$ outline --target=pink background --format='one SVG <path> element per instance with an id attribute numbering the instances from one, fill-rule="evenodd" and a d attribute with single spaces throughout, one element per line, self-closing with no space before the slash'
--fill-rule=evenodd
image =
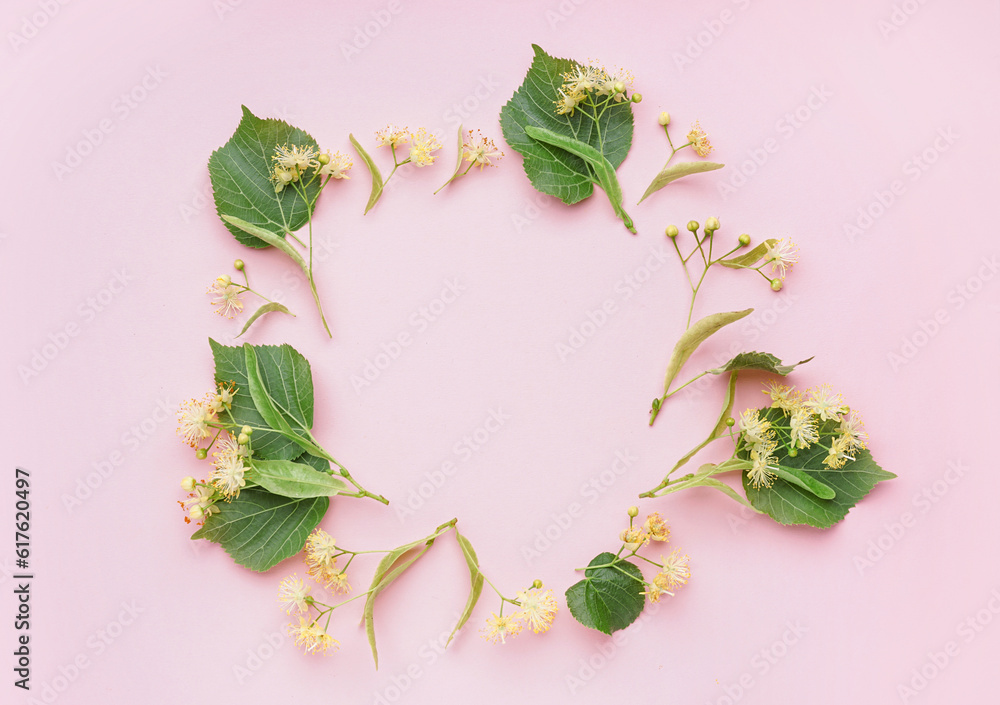
<path id="1" fill-rule="evenodd" d="M 169 3 L 17 1 L 4 4 L 1 90 L 4 213 L 0 222 L 4 327 L 2 549 L 0 648 L 5 702 L 172 703 L 209 697 L 258 703 L 334 697 L 337 702 L 555 701 L 607 702 L 625 692 L 662 703 L 982 703 L 1000 652 L 1000 580 L 993 416 L 1000 302 L 995 240 L 998 10 L 996 2 L 697 3 L 523 2 L 348 3 L 184 0 Z M 304 568 L 296 558 L 261 576 L 236 566 L 215 544 L 188 541 L 178 481 L 204 468 L 174 434 L 173 411 L 182 399 L 206 392 L 213 376 L 208 336 L 229 343 L 243 322 L 215 317 L 203 290 L 242 256 L 256 286 L 285 302 L 299 318 L 267 317 L 247 335 L 253 344 L 291 343 L 312 362 L 317 401 L 315 434 L 370 488 L 391 497 L 393 505 L 337 499 L 322 525 L 350 548 L 387 548 L 418 538 L 455 515 L 492 579 L 511 593 L 540 577 L 560 595 L 594 554 L 615 547 L 627 507 L 708 431 L 722 395 L 718 379 L 672 401 L 651 430 L 645 418 L 686 315 L 687 288 L 673 256 L 627 297 L 627 282 L 664 243 L 663 227 L 715 215 L 724 224 L 717 237 L 792 237 L 803 255 L 780 296 L 749 273 L 712 272 L 695 315 L 754 306 L 753 317 L 720 335 L 691 361 L 684 378 L 738 349 L 766 349 L 788 360 L 817 356 L 792 377 L 802 387 L 829 381 L 865 414 L 876 460 L 901 477 L 880 486 L 831 531 L 781 527 L 706 489 L 639 504 L 671 519 L 674 541 L 692 557 L 691 583 L 616 642 L 575 622 L 563 607 L 551 632 L 492 647 L 476 634 L 497 601 L 486 592 L 469 626 L 442 657 L 434 647 L 464 602 L 468 576 L 455 542 L 446 538 L 378 601 L 376 616 L 382 666 L 374 671 L 355 601 L 334 616 L 339 654 L 306 658 L 289 642 L 274 594 L 281 577 Z M 206 160 L 237 126 L 242 102 L 261 116 L 283 117 L 311 132 L 324 148 L 349 152 L 348 132 L 373 148 L 373 132 L 389 122 L 441 131 L 446 145 L 438 165 L 410 173 L 364 218 L 369 179 L 358 159 L 350 182 L 334 184 L 316 218 L 317 241 L 328 254 L 316 274 L 335 339 L 325 339 L 304 281 L 280 253 L 244 249 L 224 230 L 211 205 Z M 618 173 L 640 234 L 628 235 L 601 193 L 574 208 L 535 193 L 510 148 L 500 166 L 430 195 L 449 174 L 458 121 L 501 141 L 497 115 L 530 64 L 532 41 L 554 54 L 627 66 L 640 92 L 633 151 Z M 14 465 L 30 469 L 32 481 L 32 692 L 12 687 Z M 725 170 L 683 181 L 634 206 L 667 153 L 655 118 L 669 109 L 679 135 L 697 118 L 710 134 Z M 402 332 L 414 339 L 370 386 L 356 390 L 351 380 Z M 561 360 L 557 348 L 610 298 L 616 310 L 576 353 Z M 495 409 L 510 418 L 467 460 L 456 449 Z M 455 279 L 463 291 L 424 331 L 410 321 Z M 396 512 L 449 459 L 458 469 L 404 518 Z M 55 166 L 103 125 L 106 133 L 67 174 Z M 367 584 L 375 559 L 352 565 L 354 588 Z M 737 400 L 741 407 L 762 402 L 752 377 Z M 555 539 L 536 557 L 525 554 L 546 531 Z M 18 373 L 46 350 L 36 376 Z M 624 473 L 611 472 L 617 453 L 631 459 Z M 861 210 L 876 214 L 852 237 Z M 897 194 L 888 208 L 878 205 L 896 181 Z"/>

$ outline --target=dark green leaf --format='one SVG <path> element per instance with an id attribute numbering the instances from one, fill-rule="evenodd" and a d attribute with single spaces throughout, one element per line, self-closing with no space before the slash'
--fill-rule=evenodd
<path id="1" fill-rule="evenodd" d="M 642 571 L 634 564 L 621 560 L 613 567 L 588 567 L 585 571 L 585 578 L 572 586 L 566 592 L 567 604 L 574 617 L 583 625 L 609 634 L 629 626 L 641 614 L 645 601 Z M 596 556 L 588 566 L 604 566 L 615 560 L 614 554 L 606 552 Z"/>
<path id="2" fill-rule="evenodd" d="M 204 525 L 192 535 L 192 539 L 206 539 L 220 544 L 236 563 L 259 572 L 268 570 L 279 562 L 301 551 L 309 534 L 319 523 L 328 509 L 329 501 L 327 497 L 296 499 L 278 496 L 260 488 L 248 488 L 229 503 L 221 502 L 216 504 L 220 511 L 206 518 Z"/>
<path id="3" fill-rule="evenodd" d="M 311 146 L 318 149 L 317 143 L 310 135 L 279 120 L 257 118 L 243 105 L 243 116 L 235 133 L 227 143 L 211 155 L 208 165 L 218 214 L 233 216 L 281 237 L 302 227 L 309 220 L 306 204 L 293 188 L 287 186 L 280 194 L 276 193 L 270 178 L 275 148 L 280 145 Z M 250 247 L 266 247 L 268 243 L 227 222 L 226 226 L 239 242 Z M 319 187 L 319 179 L 305 189 L 310 199 L 314 199 Z"/>

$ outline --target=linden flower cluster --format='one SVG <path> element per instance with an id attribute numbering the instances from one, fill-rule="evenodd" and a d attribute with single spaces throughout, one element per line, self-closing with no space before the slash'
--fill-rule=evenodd
<path id="1" fill-rule="evenodd" d="M 415 132 L 409 131 L 405 128 L 400 128 L 390 124 L 384 129 L 376 132 L 376 139 L 379 147 L 388 146 L 393 155 L 394 163 L 393 171 L 386 179 L 386 183 L 399 166 L 409 163 L 422 167 L 431 165 L 436 158 L 433 152 L 441 148 L 441 144 L 437 138 L 422 127 Z M 396 147 L 409 143 L 409 155 L 402 161 L 398 161 L 396 153 Z"/>
<path id="2" fill-rule="evenodd" d="M 338 152 L 333 154 L 329 152 L 321 153 L 318 148 L 307 145 L 277 145 L 272 160 L 272 167 L 270 177 L 276 193 L 281 193 L 286 186 L 304 181 L 308 171 L 314 170 L 308 184 L 317 178 L 336 179 L 349 179 L 347 173 L 353 165 L 349 157 Z"/>
<path id="3" fill-rule="evenodd" d="M 659 563 L 637 555 L 638 550 L 652 542 L 669 543 L 670 529 L 665 519 L 657 512 L 650 513 L 641 525 L 634 523 L 639 511 L 637 507 L 630 507 L 628 511 L 629 519 L 629 528 L 621 532 L 619 537 L 623 544 L 618 556 L 624 551 L 630 552 L 626 557 L 635 556 L 660 568 L 658 572 L 651 582 L 644 581 L 646 589 L 642 594 L 648 596 L 652 602 L 658 602 L 664 594 L 674 596 L 674 590 L 687 583 L 690 573 L 688 566 L 689 557 L 678 549 L 674 549 L 666 559 L 661 554 Z"/>
<path id="4" fill-rule="evenodd" d="M 779 447 L 784 448 L 789 456 L 795 457 L 799 451 L 817 445 L 827 451 L 822 463 L 832 469 L 838 469 L 855 459 L 857 451 L 867 448 L 868 435 L 860 415 L 848 407 L 839 393 L 835 393 L 827 383 L 802 392 L 786 385 L 770 382 L 763 391 L 772 399 L 772 408 L 782 411 L 782 423 L 762 418 L 759 409 L 747 409 L 740 416 L 741 441 L 749 451 L 752 467 L 746 472 L 754 488 L 771 487 L 776 476 L 776 452 Z"/>
<path id="5" fill-rule="evenodd" d="M 642 98 L 640 94 L 633 93 L 630 99 L 628 94 L 632 89 L 634 78 L 630 71 L 620 69 L 613 73 L 602 67 L 584 66 L 580 65 L 573 71 L 562 74 L 563 84 L 558 90 L 559 99 L 554 101 L 556 114 L 572 116 L 578 108 L 589 106 L 594 109 L 594 115 L 584 112 L 596 120 L 598 107 L 606 108 L 611 102 L 618 103 L 625 101 L 640 102 Z M 604 99 L 595 101 L 595 96 Z"/>
<path id="6" fill-rule="evenodd" d="M 536 580 L 528 588 L 518 591 L 513 599 L 505 597 L 497 591 L 501 599 L 500 613 L 493 612 L 486 621 L 486 625 L 481 632 L 483 638 L 494 644 L 502 644 L 521 633 L 525 628 L 529 628 L 535 633 L 543 633 L 548 631 L 558 611 L 558 604 L 551 589 L 544 589 L 541 580 Z M 517 607 L 516 611 L 504 615 L 504 606 L 508 603 Z"/>
<path id="7" fill-rule="evenodd" d="M 249 293 L 259 297 L 272 306 L 277 305 L 273 300 L 251 288 L 245 264 L 240 258 L 234 261 L 234 268 L 243 274 L 245 284 L 239 284 L 233 281 L 231 276 L 226 274 L 218 276 L 209 287 L 207 293 L 213 297 L 211 303 L 218 315 L 231 319 L 241 312 L 244 307 L 243 295 Z M 288 310 L 281 306 L 280 309 L 292 315 Z"/>
<path id="8" fill-rule="evenodd" d="M 337 650 L 339 643 L 328 634 L 327 630 L 333 610 L 341 605 L 328 605 L 319 601 L 310 594 L 312 587 L 294 573 L 279 584 L 278 600 L 287 614 L 298 616 L 298 624 L 292 623 L 288 625 L 288 630 L 298 646 L 309 654 L 325 654 L 329 649 Z M 352 589 L 347 581 L 346 570 L 357 553 L 338 546 L 335 539 L 322 528 L 317 528 L 309 536 L 304 547 L 305 560 L 308 575 L 321 586 L 336 593 L 347 593 Z M 350 556 L 342 569 L 338 567 L 338 559 L 346 554 Z M 326 621 L 322 627 L 319 622 L 325 615 Z M 363 593 L 350 600 L 368 594 Z"/>
<path id="9" fill-rule="evenodd" d="M 178 503 L 189 513 L 184 521 L 198 520 L 217 512 L 216 503 L 221 500 L 230 501 L 238 496 L 247 483 L 247 459 L 251 456 L 250 439 L 254 429 L 243 425 L 235 435 L 230 431 L 236 430 L 236 426 L 220 422 L 219 413 L 230 411 L 237 390 L 232 383 L 219 384 L 216 393 L 210 393 L 202 399 L 189 399 L 182 403 L 178 413 L 178 423 L 177 432 L 184 442 L 196 450 L 196 456 L 200 459 L 207 459 L 209 452 L 214 446 L 212 468 L 206 480 L 199 482 L 189 475 L 181 481 L 181 488 L 190 493 L 188 499 Z M 202 447 L 202 443 L 211 436 L 212 440 Z"/>

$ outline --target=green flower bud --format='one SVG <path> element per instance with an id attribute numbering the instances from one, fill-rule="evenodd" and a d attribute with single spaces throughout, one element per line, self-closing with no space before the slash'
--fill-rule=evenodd
<path id="1" fill-rule="evenodd" d="M 750 236 L 744 233 L 739 236 L 738 241 L 741 246 L 745 247 L 749 245 L 751 240 Z"/>
<path id="2" fill-rule="evenodd" d="M 207 449 L 202 448 L 198 448 L 196 452 L 196 457 L 199 459 L 206 459 L 207 457 Z"/>
<path id="3" fill-rule="evenodd" d="M 697 232 L 700 226 L 700 224 L 696 221 L 692 220 L 687 223 L 687 229 L 692 232 Z"/>
<path id="4" fill-rule="evenodd" d="M 670 121 L 670 116 L 668 112 L 664 111 L 660 113 L 658 121 L 661 126 L 665 126 L 669 125 Z"/>
<path id="5" fill-rule="evenodd" d="M 727 417 L 725 421 L 726 426 L 731 428 L 734 427 L 735 423 L 735 419 L 732 417 Z"/>
<path id="6" fill-rule="evenodd" d="M 675 238 L 679 234 L 679 230 L 676 225 L 670 224 L 672 225 L 667 226 L 666 231 L 666 236 L 671 238 Z"/>
<path id="7" fill-rule="evenodd" d="M 240 259 L 236 259 L 234 262 L 234 266 L 236 270 L 240 271 L 244 271 L 245 265 L 244 261 Z"/>
<path id="8" fill-rule="evenodd" d="M 202 507 L 197 504 L 190 509 L 189 514 L 192 519 L 200 519 L 204 514 Z"/>
<path id="9" fill-rule="evenodd" d="M 718 230 L 721 226 L 717 218 L 711 217 L 706 221 L 705 228 L 708 231 L 713 231 Z"/>
<path id="10" fill-rule="evenodd" d="M 330 154 L 320 154 L 316 160 L 322 165 L 327 165 L 330 161 Z"/>
<path id="11" fill-rule="evenodd" d="M 189 492 L 193 491 L 196 481 L 194 477 L 189 476 L 182 479 L 181 484 L 182 489 Z"/>
<path id="12" fill-rule="evenodd" d="M 788 456 L 791 457 L 796 457 L 798 454 L 798 450 L 795 448 L 790 448 L 788 452 Z"/>
<path id="13" fill-rule="evenodd" d="M 240 433 L 237 439 L 239 445 L 247 445 L 250 439 L 248 435 L 244 433 Z"/>
<path id="14" fill-rule="evenodd" d="M 780 291 L 783 287 L 783 281 L 780 279 L 773 279 L 770 284 L 771 289 L 776 292 Z"/>
<path id="15" fill-rule="evenodd" d="M 223 284 L 224 286 L 228 286 L 232 281 L 230 275 L 222 275 L 218 277 L 217 276 L 217 280 Z"/>
<path id="16" fill-rule="evenodd" d="M 253 431 L 253 430 L 250 426 L 244 425 L 241 429 L 241 434 L 244 434 L 248 436 L 252 435 Z"/>
<path id="17" fill-rule="evenodd" d="M 543 582 L 539 579 L 537 579 L 533 581 L 532 586 L 534 589 L 541 589 L 543 586 Z"/>
<path id="18" fill-rule="evenodd" d="M 642 100 L 642 95 L 638 93 L 634 93 L 631 98 L 632 103 L 640 103 Z"/>
<path id="19" fill-rule="evenodd" d="M 626 89 L 626 85 L 620 81 L 616 81 L 613 86 L 614 93 L 623 93 Z"/>
<path id="20" fill-rule="evenodd" d="M 632 506 L 628 508 L 627 512 L 629 517 L 633 518 L 637 517 L 639 511 L 638 507 L 634 506 Z"/>

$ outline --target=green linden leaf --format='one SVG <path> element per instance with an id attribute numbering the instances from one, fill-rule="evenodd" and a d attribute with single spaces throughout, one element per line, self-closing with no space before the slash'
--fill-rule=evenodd
<path id="1" fill-rule="evenodd" d="M 334 496 L 348 489 L 344 482 L 328 473 L 319 471 L 308 465 L 284 460 L 256 460 L 252 462 L 249 476 L 263 488 L 276 495 L 292 498 L 306 498 L 324 496 Z"/>
<path id="2" fill-rule="evenodd" d="M 569 588 L 566 593 L 567 604 L 572 615 L 584 626 L 595 629 L 609 635 L 628 626 L 636 620 L 644 607 L 643 578 L 640 568 L 626 561 L 619 561 L 615 567 L 588 567 L 585 571 L 585 578 Z M 616 559 L 613 554 L 607 552 L 597 555 L 588 566 L 604 566 Z"/>
<path id="3" fill-rule="evenodd" d="M 595 182 L 614 191 L 618 180 L 611 182 L 614 172 L 624 160 L 631 146 L 633 131 L 633 118 L 629 101 L 613 103 L 599 116 L 598 126 L 579 109 L 572 115 L 557 115 L 555 104 L 564 81 L 562 74 L 572 72 L 582 65 L 572 60 L 551 57 L 536 45 L 532 45 L 535 53 L 534 59 L 521 86 L 502 109 L 500 117 L 503 134 L 508 144 L 524 158 L 523 166 L 526 174 L 537 190 L 559 198 L 569 205 L 591 196 Z M 560 146 L 552 135 L 581 144 L 567 152 L 566 143 Z M 594 151 L 601 159 L 589 159 L 584 155 L 587 148 Z M 620 207 L 620 196 L 615 204 L 615 193 L 608 193 L 617 211 Z M 603 173 L 599 166 L 607 162 L 609 174 Z M 530 127 L 539 131 L 532 136 Z"/>
<path id="4" fill-rule="evenodd" d="M 827 528 L 842 520 L 851 508 L 871 491 L 878 482 L 895 478 L 895 474 L 884 470 L 875 462 L 868 450 L 858 451 L 855 459 L 839 469 L 832 469 L 822 463 L 828 453 L 822 445 L 829 446 L 838 422 L 827 421 L 821 425 L 819 442 L 791 457 L 781 443 L 776 453 L 776 463 L 786 471 L 778 474 L 771 487 L 754 488 L 745 471 L 743 475 L 743 483 L 747 498 L 753 507 L 785 525 L 798 524 Z M 760 417 L 776 423 L 787 424 L 786 418 L 779 408 L 760 409 Z M 738 457 L 748 459 L 748 453 L 745 448 L 738 451 Z M 828 494 L 831 490 L 835 496 L 825 499 L 818 495 Z"/>
<path id="5" fill-rule="evenodd" d="M 786 376 L 798 366 L 811 361 L 812 357 L 790 365 L 783 365 L 781 360 L 770 353 L 756 352 L 745 352 L 738 354 L 722 366 L 706 371 L 712 374 L 718 375 L 726 372 L 744 370 L 758 370 Z"/>
<path id="6" fill-rule="evenodd" d="M 289 185 L 277 194 L 270 178 L 275 148 L 281 145 L 319 148 L 316 141 L 307 133 L 280 120 L 257 118 L 243 105 L 243 115 L 238 127 L 230 140 L 211 155 L 208 165 L 218 216 L 233 216 L 252 225 L 260 227 L 280 237 L 297 230 L 308 222 L 308 211 L 305 203 L 295 189 Z M 250 247 L 260 248 L 267 247 L 268 243 L 225 220 L 226 226 L 239 242 Z M 305 191 L 312 201 L 320 186 L 317 178 Z"/>
<path id="7" fill-rule="evenodd" d="M 310 366 L 307 360 L 288 344 L 278 346 L 252 346 L 256 354 L 259 375 L 268 396 L 288 412 L 288 420 L 294 431 L 308 432 L 313 422 L 313 389 Z M 229 416 L 233 423 L 258 428 L 270 426 L 258 410 L 251 395 L 244 348 L 224 346 L 210 339 L 210 344 L 215 361 L 215 380 L 220 384 L 232 382 L 237 389 Z M 294 460 L 303 454 L 303 447 L 276 431 L 256 430 L 252 438 L 254 455 L 266 460 Z"/>
<path id="8" fill-rule="evenodd" d="M 296 499 L 278 496 L 260 488 L 246 488 L 231 502 L 217 502 L 219 511 L 207 517 L 203 526 L 192 535 L 192 539 L 206 539 L 220 544 L 235 562 L 257 572 L 265 571 L 302 550 L 310 533 L 319 523 L 329 507 L 329 497 L 317 497 L 306 499 Z"/>

